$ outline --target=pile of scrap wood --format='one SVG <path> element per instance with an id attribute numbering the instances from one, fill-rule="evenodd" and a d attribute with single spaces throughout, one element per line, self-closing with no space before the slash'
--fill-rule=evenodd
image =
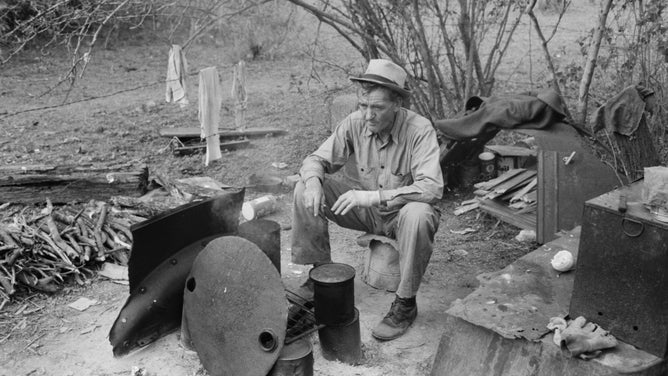
<path id="1" fill-rule="evenodd" d="M 0 301 L 6 302 L 19 285 L 42 291 L 51 292 L 58 291 L 64 282 L 73 280 L 82 284 L 85 278 L 93 275 L 97 265 L 108 261 L 126 266 L 133 241 L 130 226 L 146 219 L 136 215 L 130 210 L 121 210 L 110 206 L 105 202 L 92 200 L 86 204 L 54 206 L 48 198 L 44 207 L 3 204 L 0 219 Z"/>
<path id="2" fill-rule="evenodd" d="M 535 212 L 537 204 L 537 172 L 534 170 L 518 168 L 520 169 L 511 169 L 497 177 L 487 181 L 480 182 L 475 184 L 475 198 L 464 202 L 454 211 L 456 216 L 479 208 L 508 222 L 522 228 L 535 229 Z"/>
<path id="3" fill-rule="evenodd" d="M 70 281 L 82 284 L 87 277 L 95 276 L 97 268 L 106 262 L 127 266 L 133 242 L 131 227 L 135 224 L 184 204 L 221 194 L 226 186 L 208 177 L 202 177 L 171 180 L 156 175 L 150 184 L 163 187 L 154 189 L 140 197 L 126 196 L 111 196 L 108 201 L 91 200 L 84 204 L 56 205 L 48 198 L 38 205 L 25 205 L 18 203 L 5 203 L 0 206 L 0 307 L 7 302 L 16 291 L 18 285 L 41 291 L 54 292 Z"/>

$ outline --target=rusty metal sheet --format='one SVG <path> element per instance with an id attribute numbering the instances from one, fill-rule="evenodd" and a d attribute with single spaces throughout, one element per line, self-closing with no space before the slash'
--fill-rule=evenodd
<path id="1" fill-rule="evenodd" d="M 184 293 L 184 313 L 192 343 L 205 369 L 213 376 L 254 376 L 267 374 L 277 359 L 285 341 L 287 322 L 287 301 L 280 275 L 268 257 L 251 241 L 235 236 L 225 236 L 212 240 L 196 259 L 186 282 Z"/>
<path id="2" fill-rule="evenodd" d="M 112 346 L 114 356 L 123 356 L 134 350 L 148 345 L 163 336 L 178 328 L 181 321 L 183 305 L 183 291 L 186 279 L 197 256 L 211 240 L 220 235 L 214 235 L 194 242 L 165 260 L 152 271 L 136 287 L 130 295 L 118 315 L 109 333 L 109 339 Z"/>
<path id="3" fill-rule="evenodd" d="M 537 221 L 537 241 L 542 244 L 555 238 L 555 234 L 561 230 L 569 230 L 581 224 L 583 206 L 585 201 L 613 189 L 622 184 L 612 168 L 606 165 L 595 156 L 574 128 L 568 124 L 557 122 L 546 130 L 521 130 L 520 132 L 534 137 L 539 150 L 538 156 Z M 570 157 L 574 153 L 569 162 L 565 163 L 564 158 Z"/>
<path id="4" fill-rule="evenodd" d="M 134 291 L 136 287 L 148 274 L 169 257 L 195 241 L 217 234 L 227 234 L 236 232 L 238 225 L 240 212 L 244 197 L 244 190 L 230 191 L 209 199 L 183 205 L 145 221 L 132 226 L 133 244 L 128 267 L 130 292 Z"/>
<path id="5" fill-rule="evenodd" d="M 480 286 L 472 293 L 463 299 L 455 301 L 447 313 L 479 326 L 493 330 L 506 338 L 522 338 L 537 341 L 549 331 L 546 326 L 550 318 L 557 316 L 565 317 L 567 313 L 573 285 L 574 272 L 559 273 L 552 268 L 550 262 L 552 257 L 560 250 L 569 250 L 576 258 L 579 240 L 579 227 L 550 242 L 522 257 L 502 270 L 479 275 Z"/>

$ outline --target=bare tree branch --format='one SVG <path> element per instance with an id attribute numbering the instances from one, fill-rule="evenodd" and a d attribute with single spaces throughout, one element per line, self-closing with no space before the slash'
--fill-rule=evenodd
<path id="1" fill-rule="evenodd" d="M 591 42 L 590 44 L 586 62 L 582 78 L 580 82 L 577 108 L 578 122 L 582 124 L 586 124 L 588 100 L 588 94 L 597 61 L 599 51 L 605 28 L 606 28 L 607 18 L 613 4 L 613 0 L 603 0 L 598 20 L 598 24 Z"/>

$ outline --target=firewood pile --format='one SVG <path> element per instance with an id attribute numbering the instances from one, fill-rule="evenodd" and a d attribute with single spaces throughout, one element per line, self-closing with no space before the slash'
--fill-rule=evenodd
<path id="1" fill-rule="evenodd" d="M 54 206 L 47 197 L 45 207 L 13 205 L 6 204 L 0 205 L 0 267 L 0 300 L 5 302 L 17 291 L 17 287 L 22 286 L 46 292 L 54 292 L 60 289 L 64 283 L 72 281 L 83 285 L 85 279 L 93 276 L 97 267 L 105 261 L 127 266 L 132 243 L 131 225 L 147 219 L 130 210 L 122 210 L 105 202 L 92 200 L 85 204 Z"/>

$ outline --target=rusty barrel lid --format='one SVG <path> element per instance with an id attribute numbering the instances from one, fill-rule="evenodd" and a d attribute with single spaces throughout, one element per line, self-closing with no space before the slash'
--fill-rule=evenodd
<path id="1" fill-rule="evenodd" d="M 184 290 L 184 313 L 192 343 L 205 369 L 213 376 L 233 375 L 238 376 L 266 375 L 276 361 L 284 344 L 287 324 L 287 301 L 279 273 L 266 255 L 251 241 L 235 236 L 225 236 L 212 240 L 197 257 L 193 265 Z"/>

